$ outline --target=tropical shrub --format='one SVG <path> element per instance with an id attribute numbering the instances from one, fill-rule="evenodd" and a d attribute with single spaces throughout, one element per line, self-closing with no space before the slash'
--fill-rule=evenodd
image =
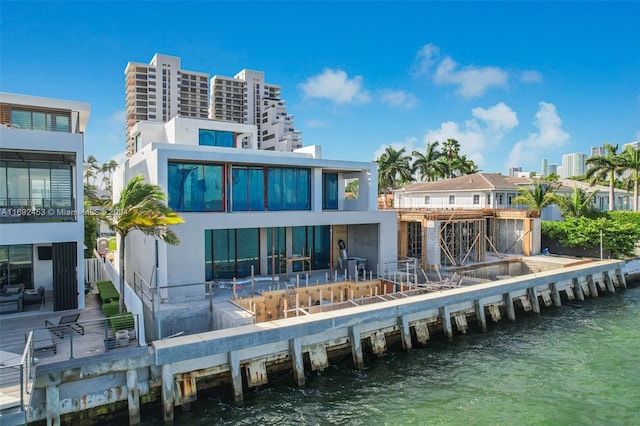
<path id="1" fill-rule="evenodd" d="M 561 222 L 551 221 L 543 221 L 541 225 L 542 234 L 557 240 L 565 246 L 586 248 L 598 246 L 600 242 L 600 236 L 602 231 L 603 248 L 611 251 L 613 256 L 617 258 L 633 256 L 635 243 L 640 240 L 640 213 L 628 212 L 608 212 L 596 218 L 581 217 L 575 218 L 570 217 Z"/>

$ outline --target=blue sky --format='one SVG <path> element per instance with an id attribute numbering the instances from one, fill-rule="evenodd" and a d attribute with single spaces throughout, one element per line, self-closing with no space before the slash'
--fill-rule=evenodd
<path id="1" fill-rule="evenodd" d="M 424 151 L 427 142 L 457 138 L 468 157 L 476 161 L 483 171 L 506 173 L 511 165 L 538 172 L 543 158 L 560 165 L 562 153 L 589 152 L 589 148 L 606 142 L 623 144 L 640 138 L 640 2 L 197 2 L 1 2 L 0 91 L 90 102 L 92 110 L 86 136 L 85 152 L 104 162 L 124 152 L 124 70 L 128 61 L 148 63 L 156 52 L 180 56 L 184 69 L 231 77 L 244 68 L 264 71 L 267 82 L 279 85 L 305 145 L 322 145 L 324 157 L 368 161 L 375 159 L 387 145 Z"/>

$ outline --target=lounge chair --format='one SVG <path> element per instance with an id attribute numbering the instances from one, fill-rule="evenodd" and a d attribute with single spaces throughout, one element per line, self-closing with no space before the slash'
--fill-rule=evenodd
<path id="1" fill-rule="evenodd" d="M 62 316 L 56 325 L 48 320 L 45 320 L 45 325 L 49 330 L 53 334 L 62 339 L 64 338 L 64 333 L 66 329 L 70 329 L 84 336 L 84 327 L 77 323 L 80 313 L 79 313 Z"/>
<path id="2" fill-rule="evenodd" d="M 41 352 L 52 351 L 55 355 L 57 352 L 57 347 L 52 338 L 49 330 L 41 328 L 39 329 L 33 329 L 33 345 L 34 351 Z"/>

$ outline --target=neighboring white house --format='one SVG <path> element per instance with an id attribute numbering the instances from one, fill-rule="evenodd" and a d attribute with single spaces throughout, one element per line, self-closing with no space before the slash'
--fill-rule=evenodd
<path id="1" fill-rule="evenodd" d="M 87 103 L 5 93 L 0 93 L 0 237 L 0 282 L 1 286 L 21 284 L 26 291 L 44 287 L 47 297 L 53 297 L 53 310 L 62 310 L 84 308 L 84 235 L 82 166 L 84 151 L 83 145 L 84 135 L 91 108 Z"/>
<path id="2" fill-rule="evenodd" d="M 494 209 L 525 209 L 523 205 L 514 205 L 513 201 L 518 195 L 518 187 L 529 186 L 533 183 L 535 178 L 521 177 L 513 178 L 494 173 L 476 173 L 449 179 L 436 181 L 411 184 L 394 191 L 394 207 L 400 209 L 456 209 L 460 210 L 489 208 Z M 597 190 L 598 194 L 594 198 L 594 205 L 597 210 L 607 211 L 609 204 L 609 188 L 569 179 L 560 179 L 561 187 L 556 191 L 559 195 L 572 193 L 574 185 L 590 193 Z M 624 190 L 615 189 L 615 210 L 631 210 L 630 195 Z M 561 216 L 556 206 L 543 209 L 541 217 L 544 220 L 560 220 Z"/>
<path id="3" fill-rule="evenodd" d="M 132 127 L 130 135 L 139 149 L 120 166 L 114 182 L 114 199 L 118 198 L 124 183 L 140 173 L 151 183 L 159 185 L 168 193 L 168 204 L 182 216 L 184 223 L 172 227 L 182 242 L 177 246 L 170 246 L 137 232 L 129 235 L 127 249 L 127 279 L 130 283 L 135 273 L 159 287 L 244 277 L 251 274 L 267 276 L 304 269 L 327 270 L 339 267 L 340 239 L 345 245 L 349 256 L 366 258 L 366 269 L 376 271 L 379 264 L 397 259 L 397 224 L 396 211 L 377 211 L 377 167 L 376 163 L 321 159 L 321 147 L 312 146 L 289 152 L 258 150 L 254 142 L 243 144 L 245 140 L 256 141 L 256 126 L 215 120 L 177 117 L 166 123 L 141 122 Z M 360 179 L 359 199 L 345 199 L 345 180 Z M 310 262 L 296 260 L 308 257 Z M 156 266 L 156 243 L 158 252 Z"/>

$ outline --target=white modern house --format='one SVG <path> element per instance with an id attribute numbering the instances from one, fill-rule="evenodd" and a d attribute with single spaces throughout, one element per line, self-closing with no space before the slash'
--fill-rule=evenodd
<path id="1" fill-rule="evenodd" d="M 447 210 L 490 209 L 526 209 L 521 205 L 514 205 L 513 201 L 518 195 L 518 188 L 532 185 L 535 178 L 523 177 L 509 177 L 496 173 L 476 173 L 450 179 L 412 184 L 394 191 L 394 207 L 400 209 L 443 209 Z M 609 188 L 569 179 L 560 179 L 561 186 L 556 190 L 559 195 L 572 193 L 574 187 L 582 188 L 588 193 L 599 191 L 594 198 L 594 207 L 601 211 L 607 211 L 609 204 Z M 615 189 L 615 210 L 631 210 L 630 195 L 626 191 Z M 560 220 L 561 216 L 556 206 L 551 206 L 544 209 L 541 216 L 542 220 Z"/>
<path id="2" fill-rule="evenodd" d="M 42 287 L 48 300 L 52 296 L 54 311 L 84 308 L 84 234 L 82 165 L 84 152 L 84 134 L 90 113 L 90 106 L 86 103 L 6 93 L 0 93 L 0 281 L 2 289 L 22 289 L 22 302 L 38 302 L 37 290 Z M 0 297 L 5 313 L 14 309 L 4 294 Z"/>
<path id="3" fill-rule="evenodd" d="M 377 211 L 377 165 L 373 163 L 322 159 L 320 147 L 312 146 L 289 152 L 272 151 L 257 149 L 257 126 L 216 120 L 176 117 L 167 123 L 141 122 L 132 127 L 130 135 L 139 149 L 120 166 L 114 185 L 114 199 L 118 198 L 125 182 L 140 173 L 148 181 L 165 189 L 168 195 L 168 204 L 182 216 L 184 223 L 173 227 L 182 243 L 177 246 L 170 246 L 138 233 L 129 234 L 127 245 L 127 281 L 132 282 L 134 273 L 161 287 L 246 277 L 252 274 L 266 276 L 305 270 L 332 270 L 340 268 L 341 240 L 350 256 L 366 259 L 366 269 L 375 271 L 379 264 L 397 259 L 396 212 Z M 360 181 L 359 199 L 345 199 L 345 180 L 356 178 Z"/>

